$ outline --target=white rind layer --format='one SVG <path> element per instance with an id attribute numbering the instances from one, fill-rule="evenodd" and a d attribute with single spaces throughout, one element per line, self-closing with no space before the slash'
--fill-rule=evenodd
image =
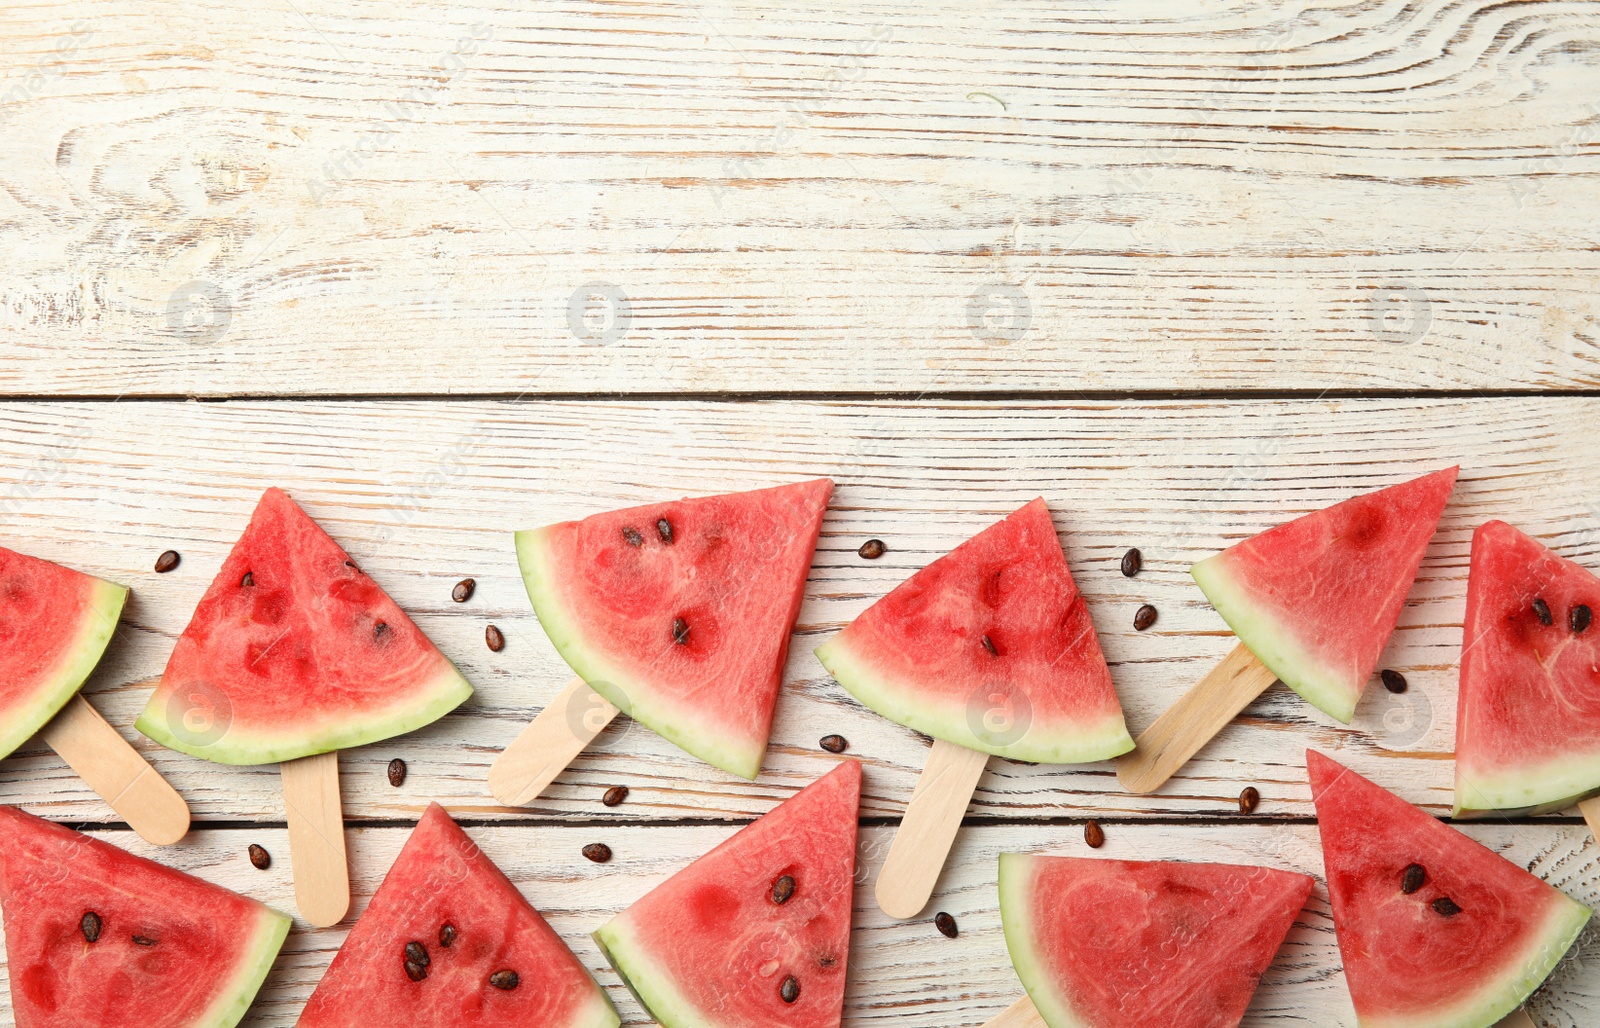
<path id="1" fill-rule="evenodd" d="M 720 1023 L 686 999 L 671 980 L 671 976 L 656 962 L 634 938 L 634 930 L 626 911 L 592 934 L 597 944 L 629 989 L 654 1018 L 665 1028 L 723 1028 Z"/>
<path id="2" fill-rule="evenodd" d="M 117 626 L 128 592 L 125 587 L 94 578 L 84 615 L 74 638 L 64 644 L 61 663 L 36 689 L 31 701 L 9 712 L 0 731 L 0 758 L 8 755 L 52 719 L 82 686 L 99 662 Z"/>

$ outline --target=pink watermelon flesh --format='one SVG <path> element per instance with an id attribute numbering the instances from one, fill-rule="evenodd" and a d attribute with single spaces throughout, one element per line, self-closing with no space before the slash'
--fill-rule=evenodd
<path id="1" fill-rule="evenodd" d="M 1600 790 L 1600 625 L 1593 623 L 1600 612 L 1600 579 L 1501 521 L 1490 521 L 1474 533 L 1461 663 L 1456 755 L 1456 816 L 1495 810 L 1534 812 L 1561 809 Z"/>
<path id="2" fill-rule="evenodd" d="M 1453 467 L 1405 483 L 1355 497 L 1261 533 L 1195 565 L 1190 573 L 1238 638 L 1286 684 L 1329 715 L 1348 723 L 1393 631 L 1459 471 Z"/>
<path id="3" fill-rule="evenodd" d="M 1240 1022 L 1257 987 L 1312 889 L 1313 880 L 1305 875 L 1261 867 L 1206 863 L 1144 862 L 1005 854 L 1000 857 L 1001 914 L 1013 963 L 1036 1008 L 1050 1028 L 1231 1028 Z"/>
<path id="4" fill-rule="evenodd" d="M 513 1028 L 615 1028 L 620 1021 L 606 996 L 569 948 L 507 878 L 436 803 L 430 806 L 316 989 L 298 1021 L 299 1028 Z M 420 946 L 428 963 L 407 969 L 409 945 Z M 516 974 L 515 987 L 499 988 L 490 979 L 508 984 L 507 971 Z M 426 973 L 417 981 L 411 976 L 417 967 Z"/>
<path id="5" fill-rule="evenodd" d="M 283 492 L 273 487 L 264 493 L 244 534 L 232 550 L 177 643 L 160 682 L 136 725 L 142 732 L 171 748 L 226 764 L 272 763 L 382 740 L 425 726 L 455 708 L 471 693 L 471 687 L 403 611 Z"/>
<path id="6" fill-rule="evenodd" d="M 597 941 L 634 993 L 665 1028 L 835 1028 L 841 1024 L 849 951 L 861 771 L 858 762 L 847 761 L 650 892 L 594 934 Z M 791 897 L 781 904 L 774 901 L 776 883 L 787 875 L 795 881 Z M 793 977 L 798 993 L 791 1002 L 784 1001 L 784 983 Z"/>
<path id="7" fill-rule="evenodd" d="M 1333 916 L 1349 989 L 1362 1028 L 1488 1027 L 1518 1007 L 1543 982 L 1578 936 L 1592 912 L 1504 858 L 1320 753 L 1306 752 L 1322 843 Z M 1409 866 L 1422 868 L 1423 885 L 1407 895 L 1401 888 Z M 1434 905 L 1447 900 L 1460 910 L 1448 916 Z"/>
<path id="8" fill-rule="evenodd" d="M 0 759 L 11 753 L 50 720 L 79 689 L 99 661 L 117 625 L 127 593 L 126 588 L 0 546 Z"/>
<path id="9" fill-rule="evenodd" d="M 824 479 L 787 486 L 643 506 L 517 533 L 517 549 L 526 589 L 548 637 L 574 670 L 610 702 L 687 751 L 731 773 L 754 779 L 765 751 L 789 645 L 832 484 Z"/>
<path id="10" fill-rule="evenodd" d="M 246 1013 L 286 938 L 291 919 L 242 896 L 9 807 L 0 807 L 0 907 L 3 911 L 13 1015 L 18 1028 L 233 1028 Z M 90 943 L 82 924 L 91 912 L 99 919 L 99 936 Z"/>
<path id="11" fill-rule="evenodd" d="M 881 715 L 939 739 L 1010 758 L 1049 763 L 1077 763 L 1111 758 L 1134 748 L 1086 603 L 1074 584 L 1045 501 L 1038 498 L 940 558 L 891 591 L 816 651 L 821 662 L 847 690 Z"/>

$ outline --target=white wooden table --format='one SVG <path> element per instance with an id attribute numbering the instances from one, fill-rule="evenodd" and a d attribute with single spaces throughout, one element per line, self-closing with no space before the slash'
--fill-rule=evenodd
<path id="1" fill-rule="evenodd" d="M 782 13 L 758 3 L 289 3 L 260 6 L 101 0 L 0 10 L 0 542 L 134 587 L 124 624 L 89 687 L 97 705 L 191 801 L 197 829 L 173 850 L 145 847 L 38 741 L 0 764 L 0 797 L 293 910 L 276 769 L 216 766 L 159 748 L 130 727 L 188 615 L 267 484 L 287 488 L 432 635 L 479 689 L 468 705 L 422 732 L 345 754 L 344 785 L 358 914 L 428 800 L 445 802 L 595 970 L 631 1026 L 650 1023 L 586 936 L 619 908 L 829 767 L 818 737 L 839 732 L 867 765 L 862 878 L 873 874 L 924 759 L 927 741 L 868 712 L 828 679 L 810 649 L 909 573 L 1036 494 L 1049 500 L 1136 733 L 1229 649 L 1231 637 L 1186 575 L 1189 563 L 1268 524 L 1458 460 L 1463 476 L 1384 661 L 1412 682 L 1404 696 L 1371 688 L 1348 729 L 1276 686 L 1156 796 L 1123 795 L 1109 769 L 990 764 L 934 903 L 962 926 L 948 941 L 927 922 L 888 923 L 860 890 L 846 1025 L 977 1026 L 1021 995 L 998 926 L 993 860 L 1008 849 L 1084 853 L 1082 821 L 1101 821 L 1108 856 L 1256 861 L 1321 873 L 1302 750 L 1314 744 L 1434 812 L 1449 809 L 1457 652 L 1472 527 L 1500 516 L 1600 568 L 1600 100 L 1600 7 L 1590 3 L 1252 4 L 871 2 Z M 498 808 L 483 785 L 490 761 L 570 675 L 539 629 L 516 574 L 512 530 L 669 496 L 756 487 L 824 474 L 838 483 L 802 611 L 764 774 L 747 784 L 696 761 L 623 718 L 529 810 Z M 1354 1025 L 1320 885 L 1258 995 L 1246 1025 Z M 1600 851 L 1575 816 L 1467 828 L 1588 904 L 1600 903 Z M 344 934 L 299 925 L 247 1024 L 288 1028 Z M 1600 1024 L 1600 973 L 1580 953 L 1532 1003 L 1536 1021 L 1575 1028 Z M 1146 556 L 1137 579 L 1116 570 L 1130 545 Z M 281 858 L 265 873 L 248 864 L 250 842 Z M 1263 794 L 1255 817 L 1236 813 L 1244 785 Z M 604 867 L 579 856 L 595 840 L 617 853 Z M 1142 602 L 1161 611 L 1154 629 L 1131 630 Z M 854 553 L 869 536 L 889 543 L 876 563 Z M 399 790 L 383 774 L 396 755 L 411 767 Z M 451 584 L 476 577 L 474 600 L 453 604 Z M 184 555 L 171 575 L 151 571 L 166 548 Z M 499 655 L 483 646 L 488 622 L 509 639 Z M 617 783 L 633 790 L 620 808 L 598 802 Z"/>

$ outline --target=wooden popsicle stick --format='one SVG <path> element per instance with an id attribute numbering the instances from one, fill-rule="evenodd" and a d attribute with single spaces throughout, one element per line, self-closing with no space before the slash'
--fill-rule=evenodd
<path id="1" fill-rule="evenodd" d="M 580 677 L 573 677 L 564 688 L 496 759 L 487 777 L 491 793 L 499 802 L 508 806 L 521 806 L 532 802 L 600 733 L 620 711 L 598 694 Z"/>
<path id="2" fill-rule="evenodd" d="M 1594 837 L 1600 840 L 1600 795 L 1581 801 L 1578 805 L 1579 809 Z"/>
<path id="3" fill-rule="evenodd" d="M 338 755 L 336 751 L 281 763 L 280 771 L 286 804 L 288 834 L 297 905 L 304 918 L 315 927 L 331 927 L 343 919 L 349 908 L 350 893 L 338 770 Z"/>
<path id="4" fill-rule="evenodd" d="M 877 880 L 875 894 L 880 909 L 891 918 L 908 919 L 920 913 L 930 898 L 978 782 L 987 763 L 988 754 L 936 739 Z"/>
<path id="5" fill-rule="evenodd" d="M 1134 794 L 1148 794 L 1158 788 L 1247 706 L 1277 680 L 1277 676 L 1264 666 L 1243 643 L 1239 643 L 1220 663 L 1137 737 L 1135 749 L 1117 759 L 1117 776 L 1124 789 Z"/>
<path id="6" fill-rule="evenodd" d="M 1010 1007 L 986 1023 L 982 1028 L 1049 1028 L 1030 999 L 1025 996 Z"/>
<path id="7" fill-rule="evenodd" d="M 41 736 L 99 796 L 146 841 L 163 846 L 178 842 L 188 831 L 191 815 L 184 799 L 93 707 L 81 694 L 74 695 L 41 731 Z"/>
<path id="8" fill-rule="evenodd" d="M 1537 1028 L 1536 1024 L 1523 1008 L 1519 1008 L 1496 1024 L 1495 1028 Z"/>

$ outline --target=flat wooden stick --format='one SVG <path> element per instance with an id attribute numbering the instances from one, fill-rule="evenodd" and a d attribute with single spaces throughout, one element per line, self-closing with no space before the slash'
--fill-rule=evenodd
<path id="1" fill-rule="evenodd" d="M 930 898 L 987 760 L 985 753 L 936 739 L 877 880 L 875 894 L 880 909 L 891 918 L 906 919 L 918 916 Z"/>
<path id="2" fill-rule="evenodd" d="M 1524 1008 L 1520 1008 L 1496 1024 L 1495 1028 L 1537 1028 L 1536 1024 Z"/>
<path id="3" fill-rule="evenodd" d="M 487 777 L 491 794 L 506 806 L 521 806 L 532 802 L 601 733 L 620 711 L 598 694 L 580 677 L 573 677 L 564 688 L 495 760 Z"/>
<path id="4" fill-rule="evenodd" d="M 982 1028 L 1049 1028 L 1029 998 L 1025 996 L 1010 1007 L 986 1023 Z"/>
<path id="5" fill-rule="evenodd" d="M 1577 805 L 1594 837 L 1600 840 L 1600 795 L 1582 801 Z"/>
<path id="6" fill-rule="evenodd" d="M 303 917 L 315 927 L 331 927 L 343 919 L 349 908 L 350 893 L 338 770 L 338 755 L 336 751 L 281 763 L 280 770 L 286 805 L 289 842 L 297 905 Z"/>
<path id="7" fill-rule="evenodd" d="M 1243 643 L 1239 643 L 1217 666 L 1152 723 L 1136 740 L 1136 749 L 1117 759 L 1117 776 L 1124 789 L 1137 795 L 1155 791 L 1247 706 L 1277 680 L 1276 675 L 1264 666 Z"/>
<path id="8" fill-rule="evenodd" d="M 74 695 L 41 731 L 42 737 L 98 795 L 146 841 L 163 846 L 178 842 L 188 831 L 191 815 L 183 798 L 92 706 L 81 694 Z"/>

